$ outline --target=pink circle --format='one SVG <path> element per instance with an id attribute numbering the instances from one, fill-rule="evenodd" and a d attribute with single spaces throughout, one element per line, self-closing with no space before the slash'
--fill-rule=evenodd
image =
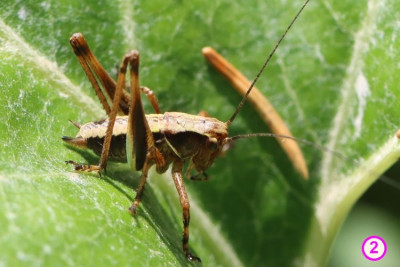
<path id="1" fill-rule="evenodd" d="M 361 249 L 364 256 L 366 258 L 371 261 L 378 261 L 382 259 L 385 255 L 387 250 L 387 246 L 385 240 L 378 236 L 370 236 L 366 238 L 363 243 Z M 384 247 L 384 250 L 381 256 L 377 258 L 373 258 L 369 256 L 367 252 L 365 251 L 365 247 L 366 243 L 371 239 L 377 239 L 381 242 Z"/>

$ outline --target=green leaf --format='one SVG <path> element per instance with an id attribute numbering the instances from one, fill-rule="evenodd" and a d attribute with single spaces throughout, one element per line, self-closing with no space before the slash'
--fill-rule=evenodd
<path id="1" fill-rule="evenodd" d="M 132 219 L 127 210 L 134 196 L 140 173 L 132 172 L 123 164 L 110 164 L 107 174 L 100 180 L 95 175 L 75 173 L 62 162 L 69 160 L 96 163 L 99 159 L 90 153 L 68 149 L 60 140 L 63 135 L 73 136 L 77 132 L 67 119 L 83 123 L 99 119 L 105 116 L 67 41 L 73 32 L 83 32 L 93 51 L 105 68 L 114 76 L 123 54 L 134 48 L 141 52 L 141 83 L 154 90 L 164 111 L 179 111 L 195 114 L 202 110 L 223 121 L 230 117 L 240 100 L 229 84 L 206 63 L 201 54 L 202 46 L 212 46 L 248 76 L 253 77 L 301 5 L 301 1 L 207 1 L 78 1 L 28 1 L 4 0 L 0 5 L 0 86 L 2 93 L 0 104 L 0 245 L 0 264 L 10 265 L 188 265 L 181 249 L 182 222 L 180 205 L 169 173 L 160 176 L 152 172 L 137 216 Z M 331 2 L 312 1 L 291 30 L 258 83 L 259 87 L 275 106 L 295 136 L 313 141 L 345 155 L 346 160 L 310 147 L 303 147 L 310 170 L 310 181 L 303 181 L 274 139 L 242 140 L 208 170 L 211 180 L 204 183 L 186 181 L 191 201 L 190 249 L 207 265 L 317 265 L 325 264 L 334 238 L 348 212 L 362 194 L 400 155 L 400 146 L 394 134 L 398 128 L 399 41 L 398 22 L 400 3 L 394 0 L 349 1 Z M 269 131 L 250 105 L 246 105 L 230 128 L 231 135 Z M 145 109 L 150 113 L 152 107 L 144 100 Z"/>

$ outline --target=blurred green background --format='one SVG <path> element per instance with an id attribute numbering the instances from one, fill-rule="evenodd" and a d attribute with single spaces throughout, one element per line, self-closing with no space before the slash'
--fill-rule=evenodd
<path id="1" fill-rule="evenodd" d="M 385 267 L 397 266 L 399 262 L 400 242 L 400 165 L 398 161 L 377 181 L 371 186 L 359 200 L 353 208 L 341 229 L 334 244 L 328 266 L 330 267 L 353 266 L 387 266 Z M 387 255 L 397 255 L 391 261 L 384 258 L 377 262 L 370 262 L 361 255 L 361 245 L 364 239 L 372 235 L 379 235 L 387 242 Z"/>

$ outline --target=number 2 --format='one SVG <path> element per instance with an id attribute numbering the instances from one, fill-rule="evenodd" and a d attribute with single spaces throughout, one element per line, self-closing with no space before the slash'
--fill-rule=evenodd
<path id="1" fill-rule="evenodd" d="M 378 243 L 376 241 L 372 241 L 371 244 L 372 246 L 373 244 L 373 247 L 370 251 L 370 253 L 374 253 L 375 254 L 380 252 L 376 250 L 378 246 Z"/>

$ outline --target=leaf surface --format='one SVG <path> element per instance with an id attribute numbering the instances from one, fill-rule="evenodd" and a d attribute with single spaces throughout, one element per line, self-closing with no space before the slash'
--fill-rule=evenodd
<path id="1" fill-rule="evenodd" d="M 69 160 L 96 163 L 98 159 L 93 154 L 69 149 L 60 140 L 62 135 L 74 136 L 77 129 L 68 123 L 69 119 L 82 123 L 100 119 L 105 116 L 68 43 L 73 32 L 83 32 L 93 51 L 103 65 L 114 77 L 122 56 L 132 48 L 141 51 L 141 83 L 155 91 L 163 111 L 179 111 L 195 114 L 202 110 L 223 121 L 230 117 L 240 100 L 226 81 L 207 65 L 201 54 L 202 46 L 211 46 L 221 53 L 250 78 L 254 76 L 302 3 L 282 1 L 189 1 L 106 1 L 21 1 L 5 0 L 0 5 L 0 86 L 2 94 L 0 102 L 0 225 L 0 261 L 10 266 L 20 263 L 31 265 L 130 265 L 135 264 L 171 266 L 188 264 L 181 250 L 181 210 L 170 175 L 151 174 L 138 215 L 132 219 L 127 210 L 134 196 L 140 174 L 129 170 L 124 164 L 110 164 L 107 174 L 100 179 L 93 175 L 75 173 L 62 162 Z M 345 155 L 345 160 L 311 147 L 303 147 L 310 170 L 310 181 L 302 181 L 274 139 L 254 139 L 242 140 L 208 170 L 211 180 L 204 183 L 186 181 L 191 201 L 191 249 L 207 265 L 262 265 L 283 266 L 308 263 L 318 265 L 326 262 L 333 239 L 350 208 L 361 194 L 399 157 L 400 149 L 395 133 L 398 127 L 399 67 L 399 3 L 393 0 L 382 1 L 312 1 L 288 35 L 257 85 L 270 100 L 284 119 L 294 135 L 328 147 Z M 269 131 L 251 106 L 246 105 L 230 128 L 230 135 Z M 145 109 L 151 114 L 151 107 L 144 98 Z"/>

